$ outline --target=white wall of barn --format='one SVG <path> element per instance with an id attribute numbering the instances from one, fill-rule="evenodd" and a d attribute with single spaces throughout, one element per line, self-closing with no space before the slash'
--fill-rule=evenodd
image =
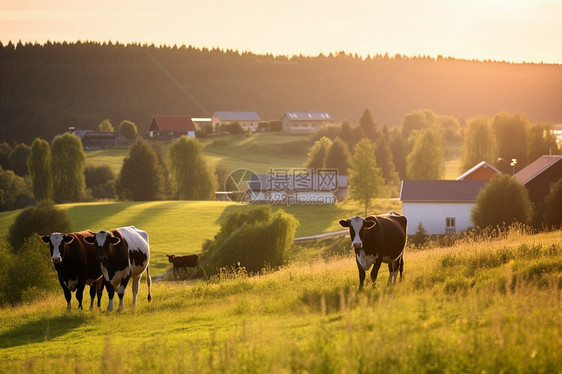
<path id="1" fill-rule="evenodd" d="M 420 221 L 427 234 L 441 235 L 447 233 L 446 228 L 447 218 L 455 218 L 455 226 L 456 232 L 464 231 L 473 226 L 471 219 L 471 212 L 475 204 L 473 203 L 423 203 L 403 202 L 402 209 L 402 214 L 408 218 L 408 235 L 413 235 L 417 230 Z"/>

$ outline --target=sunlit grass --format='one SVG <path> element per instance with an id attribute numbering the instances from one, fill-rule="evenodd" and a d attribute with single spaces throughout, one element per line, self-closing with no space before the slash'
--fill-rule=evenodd
<path id="1" fill-rule="evenodd" d="M 54 295 L 38 302 L 0 310 L 0 371 L 106 372 L 112 370 L 126 373 L 142 371 L 211 373 L 218 372 L 477 372 L 556 372 L 562 365 L 561 344 L 562 232 L 538 234 L 513 233 L 494 240 L 478 241 L 468 239 L 446 248 L 408 249 L 405 258 L 405 280 L 387 288 L 388 270 L 382 266 L 377 286 L 357 293 L 357 269 L 351 253 L 324 259 L 297 261 L 275 271 L 251 278 L 233 275 L 220 279 L 186 282 L 160 282 L 153 285 L 153 303 L 146 302 L 146 285 L 141 285 L 137 310 L 132 311 L 130 291 L 126 292 L 124 313 L 66 310 L 62 295 Z"/>

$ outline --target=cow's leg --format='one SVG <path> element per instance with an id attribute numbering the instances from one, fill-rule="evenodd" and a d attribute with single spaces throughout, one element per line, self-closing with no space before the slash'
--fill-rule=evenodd
<path id="1" fill-rule="evenodd" d="M 77 299 L 79 304 L 78 307 L 79 309 L 83 309 L 82 303 L 83 297 L 83 292 L 86 285 L 85 283 L 81 282 L 80 282 L 77 287 L 76 292 L 76 299 Z"/>
<path id="2" fill-rule="evenodd" d="M 104 281 L 105 283 L 106 288 L 109 300 L 107 311 L 113 311 L 113 300 L 115 292 L 115 290 L 113 286 L 110 282 Z"/>
<path id="3" fill-rule="evenodd" d="M 370 276 L 374 286 L 375 283 L 378 275 L 378 272 L 380 268 L 382 262 L 377 259 L 373 265 L 373 269 L 371 271 Z"/>
<path id="4" fill-rule="evenodd" d="M 404 264 L 403 253 L 400 257 L 400 263 L 399 267 L 400 275 L 400 281 L 402 281 L 403 275 Z"/>
<path id="5" fill-rule="evenodd" d="M 67 302 L 67 309 L 71 309 L 71 294 L 70 290 L 66 287 L 63 280 L 59 277 L 59 282 L 63 291 L 65 299 Z"/>
<path id="6" fill-rule="evenodd" d="M 357 259 L 356 257 L 356 261 L 359 273 L 359 289 L 360 291 L 363 287 L 363 285 L 365 278 L 365 271 Z"/>
<path id="7" fill-rule="evenodd" d="M 89 310 L 92 310 L 94 307 L 94 305 L 96 293 L 97 282 L 95 282 L 90 285 L 89 295 L 90 293 L 91 302 Z"/>
<path id="8" fill-rule="evenodd" d="M 149 274 L 149 269 L 148 265 L 146 270 L 147 282 L 148 294 L 147 298 L 149 302 L 150 302 L 152 298 L 151 295 L 151 285 L 152 283 L 151 278 Z"/>
<path id="9" fill-rule="evenodd" d="M 117 292 L 119 299 L 119 304 L 118 311 L 123 311 L 124 307 L 123 299 L 126 287 L 128 283 L 130 276 L 129 274 L 128 276 L 122 279 L 117 291 Z"/>
<path id="10" fill-rule="evenodd" d="M 395 284 L 396 282 L 397 277 L 399 269 L 400 259 L 397 259 L 397 260 L 388 264 L 389 270 L 389 277 L 387 285 Z"/>
<path id="11" fill-rule="evenodd" d="M 140 280 L 140 276 L 138 277 L 133 277 L 132 280 L 132 289 L 133 297 L 132 306 L 135 307 L 136 307 L 137 296 L 139 288 Z"/>
<path id="12" fill-rule="evenodd" d="M 97 307 L 100 308 L 101 308 L 101 300 L 103 292 L 105 281 L 102 277 L 101 279 L 96 282 L 97 303 Z"/>

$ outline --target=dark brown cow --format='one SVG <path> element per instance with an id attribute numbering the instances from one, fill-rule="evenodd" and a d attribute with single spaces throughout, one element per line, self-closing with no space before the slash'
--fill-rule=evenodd
<path id="1" fill-rule="evenodd" d="M 394 212 L 386 215 L 370 216 L 364 218 L 355 216 L 348 219 L 339 221 L 340 226 L 350 228 L 350 236 L 356 256 L 356 261 L 359 271 L 360 289 L 362 288 L 365 277 L 365 272 L 374 264 L 371 274 L 371 279 L 373 283 L 376 281 L 379 269 L 382 262 L 388 263 L 390 275 L 389 276 L 388 284 L 395 284 L 398 273 L 400 270 L 400 279 L 402 279 L 404 262 L 403 256 L 407 235 L 407 218 Z"/>
<path id="2" fill-rule="evenodd" d="M 169 255 L 165 255 L 169 258 L 169 262 L 173 264 L 173 271 L 175 276 L 177 277 L 180 269 L 184 268 L 187 275 L 187 267 L 198 267 L 199 264 L 198 261 L 199 258 L 198 255 L 187 255 L 183 256 Z"/>
<path id="3" fill-rule="evenodd" d="M 65 298 L 67 302 L 67 308 L 71 309 L 71 292 L 77 291 L 75 295 L 79 303 L 78 308 L 82 309 L 83 292 L 86 285 L 90 285 L 91 309 L 93 308 L 95 296 L 97 291 L 98 300 L 97 305 L 99 308 L 103 289 L 103 279 L 101 270 L 96 258 L 96 247 L 83 241 L 84 236 L 91 235 L 87 231 L 66 234 L 56 233 L 41 236 L 41 240 L 49 245 L 51 253 L 51 259 L 58 274 L 59 282 L 63 290 Z"/>

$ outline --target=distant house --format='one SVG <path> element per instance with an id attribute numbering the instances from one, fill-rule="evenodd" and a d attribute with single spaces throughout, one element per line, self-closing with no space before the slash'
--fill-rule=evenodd
<path id="1" fill-rule="evenodd" d="M 149 130 L 149 135 L 151 138 L 168 139 L 176 139 L 183 135 L 185 135 L 191 138 L 195 137 L 195 127 L 190 116 L 184 115 L 160 115 L 153 117 Z"/>
<path id="2" fill-rule="evenodd" d="M 537 207 L 541 206 L 545 198 L 553 188 L 555 183 L 562 177 L 562 155 L 544 155 L 525 167 L 513 176 L 528 189 L 530 199 L 535 205 Z"/>
<path id="3" fill-rule="evenodd" d="M 498 174 L 503 174 L 499 170 L 488 163 L 483 161 L 473 167 L 457 178 L 457 180 L 483 180 L 487 181 L 491 180 L 494 176 Z"/>
<path id="4" fill-rule="evenodd" d="M 69 133 L 71 133 L 79 137 L 82 143 L 83 148 L 87 150 L 108 148 L 109 147 L 117 147 L 117 134 L 113 132 L 99 132 L 92 130 L 73 130 Z"/>
<path id="5" fill-rule="evenodd" d="M 427 234 L 449 234 L 466 230 L 472 226 L 471 215 L 478 194 L 488 181 L 484 180 L 403 180 L 401 186 L 400 199 L 402 203 L 402 214 L 408 218 L 408 235 L 413 235 L 417 230 L 419 224 L 421 223 Z"/>
<path id="6" fill-rule="evenodd" d="M 305 180 L 294 174 L 263 174 L 253 175 L 245 195 L 248 201 L 256 203 L 265 203 L 275 205 L 296 205 L 300 204 L 317 205 L 325 205 L 334 204 L 338 201 L 342 200 L 347 196 L 348 176 L 344 175 L 338 175 L 335 171 L 331 174 L 315 174 L 309 179 Z"/>
<path id="7" fill-rule="evenodd" d="M 283 131 L 292 134 L 306 134 L 315 132 L 321 128 L 325 123 L 333 121 L 333 120 L 330 114 L 326 112 L 311 112 L 306 111 L 302 112 L 285 112 L 281 119 Z"/>
<path id="8" fill-rule="evenodd" d="M 255 112 L 247 111 L 217 111 L 212 115 L 211 122 L 212 126 L 215 130 L 222 125 L 230 124 L 236 122 L 238 122 L 244 131 L 250 130 L 253 132 L 257 131 L 259 125 L 260 119 L 259 115 Z"/>

